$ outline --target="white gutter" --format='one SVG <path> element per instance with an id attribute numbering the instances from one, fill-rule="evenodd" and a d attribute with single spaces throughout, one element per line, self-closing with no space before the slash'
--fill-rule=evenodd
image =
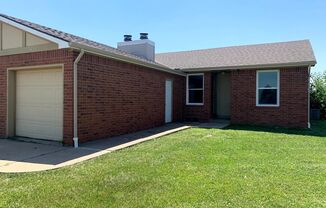
<path id="1" fill-rule="evenodd" d="M 308 69 L 308 126 L 309 130 L 311 128 L 310 117 L 310 76 L 311 66 L 309 66 Z"/>
<path id="2" fill-rule="evenodd" d="M 130 63 L 147 67 L 173 74 L 184 76 L 186 76 L 186 74 L 184 72 L 175 70 L 162 65 L 148 62 L 149 63 L 147 63 L 143 61 L 132 58 L 125 56 L 112 53 L 108 51 L 103 51 L 103 50 L 91 47 L 76 43 L 71 42 L 69 45 L 71 48 L 79 50 L 83 50 L 88 53 L 101 56 L 106 57 L 117 60 Z"/>
<path id="3" fill-rule="evenodd" d="M 80 60 L 83 56 L 85 52 L 83 51 L 85 50 L 81 50 L 78 56 L 74 62 L 73 69 L 73 78 L 74 82 L 73 89 L 73 107 L 74 111 L 73 113 L 74 133 L 73 142 L 74 140 L 74 147 L 77 148 L 78 148 L 79 144 L 78 139 L 78 78 L 77 68 L 78 70 L 78 64 Z"/>

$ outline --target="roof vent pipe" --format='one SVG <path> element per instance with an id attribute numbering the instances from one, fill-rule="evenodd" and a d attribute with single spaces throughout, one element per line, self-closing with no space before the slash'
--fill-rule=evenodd
<path id="1" fill-rule="evenodd" d="M 143 40 L 148 39 L 148 33 L 140 33 L 140 39 Z"/>
<path id="2" fill-rule="evenodd" d="M 124 35 L 124 41 L 127 42 L 132 41 L 132 35 Z"/>

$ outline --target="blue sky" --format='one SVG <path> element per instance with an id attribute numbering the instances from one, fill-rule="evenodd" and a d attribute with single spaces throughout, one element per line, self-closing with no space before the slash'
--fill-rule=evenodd
<path id="1" fill-rule="evenodd" d="M 156 42 L 156 48 L 157 52 L 177 51 L 249 44 L 307 39 L 311 40 L 318 63 L 313 71 L 326 71 L 326 0 L 320 0 L 250 0 L 225 1 L 211 0 L 194 1 L 188 0 L 164 0 L 160 1 L 150 0 L 119 1 L 101 0 L 13 0 L 1 0 L 0 12 L 9 15 L 21 18 L 110 45 L 115 47 L 117 42 L 122 40 L 123 34 L 132 34 L 135 39 L 139 37 L 139 32 L 148 32 L 150 39 Z"/>

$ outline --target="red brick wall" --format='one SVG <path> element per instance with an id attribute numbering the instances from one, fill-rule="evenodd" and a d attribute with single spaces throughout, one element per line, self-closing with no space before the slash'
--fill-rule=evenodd
<path id="1" fill-rule="evenodd" d="M 205 72 L 204 75 L 204 105 L 199 106 L 197 105 L 186 105 L 186 100 L 185 103 L 185 110 L 184 108 L 185 115 L 185 119 L 188 120 L 208 121 L 211 118 L 212 114 L 212 77 L 210 72 Z M 184 91 L 184 94 L 186 94 L 186 91 Z"/>
<path id="2" fill-rule="evenodd" d="M 84 141 L 98 139 L 128 133 L 150 128 L 164 124 L 165 118 L 165 79 L 173 79 L 173 121 L 183 120 L 183 115 L 185 77 L 162 72 L 144 67 L 118 61 L 111 59 L 85 54 L 78 65 L 78 99 L 79 111 L 78 115 L 79 137 L 80 141 Z"/>
<path id="3" fill-rule="evenodd" d="M 0 56 L 0 137 L 6 137 L 7 115 L 7 68 L 15 67 L 34 66 L 40 65 L 59 64 L 64 64 L 64 141 L 66 142 L 71 140 L 73 136 L 73 70 L 73 54 L 71 50 L 65 49 L 59 49 L 61 50 L 56 50 L 15 55 L 4 56 Z"/>
<path id="4" fill-rule="evenodd" d="M 185 119 L 197 119 L 201 121 L 206 121 L 210 119 L 212 114 L 212 94 L 211 89 L 212 83 L 210 71 L 205 73 L 205 79 L 204 106 L 185 106 L 185 81 L 184 77 L 110 59 L 86 54 L 78 66 L 79 114 L 78 112 L 79 137 L 81 141 L 91 140 L 128 133 L 164 124 L 165 86 L 165 79 L 173 79 L 173 120 L 177 121 Z M 231 123 L 250 124 L 277 125 L 291 127 L 307 127 L 308 117 L 307 113 L 308 87 L 308 76 L 307 67 L 295 68 L 285 68 L 280 70 L 280 107 L 256 107 L 256 70 L 245 70 L 231 71 Z M 6 137 L 7 115 L 7 68 L 13 67 L 32 66 L 54 64 L 64 64 L 64 142 L 71 144 L 73 135 L 73 62 L 79 53 L 66 49 L 7 56 L 0 56 L 0 137 Z"/>
<path id="5" fill-rule="evenodd" d="M 280 107 L 256 107 L 256 70 L 242 70 L 232 71 L 231 76 L 231 123 L 238 124 L 249 124 L 270 125 L 274 125 L 290 127 L 301 127 L 306 128 L 308 121 L 308 86 L 309 80 L 307 67 L 298 67 L 294 68 L 284 68 L 280 69 Z"/>

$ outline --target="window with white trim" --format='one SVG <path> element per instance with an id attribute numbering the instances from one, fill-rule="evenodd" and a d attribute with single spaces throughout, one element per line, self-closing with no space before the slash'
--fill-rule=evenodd
<path id="1" fill-rule="evenodd" d="M 263 71 L 257 71 L 257 87 L 256 92 L 257 90 L 256 99 L 256 105 L 259 106 L 279 106 L 279 70 L 267 70 Z"/>
<path id="2" fill-rule="evenodd" d="M 187 77 L 187 105 L 203 105 L 204 101 L 204 74 L 188 74 Z"/>

